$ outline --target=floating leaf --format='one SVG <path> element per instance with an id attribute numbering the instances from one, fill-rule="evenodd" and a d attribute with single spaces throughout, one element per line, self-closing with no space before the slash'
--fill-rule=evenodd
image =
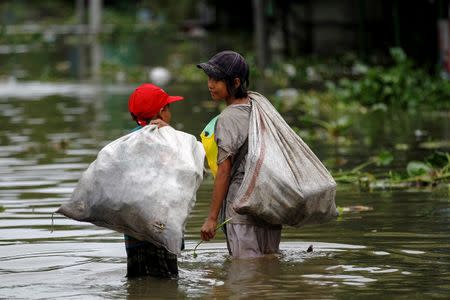
<path id="1" fill-rule="evenodd" d="M 442 168 L 446 166 L 450 163 L 448 155 L 442 152 L 436 152 L 426 158 L 425 161 L 432 166 L 438 168 Z"/>
<path id="2" fill-rule="evenodd" d="M 426 149 L 434 149 L 445 148 L 450 147 L 450 141 L 430 141 L 428 142 L 424 142 L 419 144 L 419 147 Z"/>
<path id="3" fill-rule="evenodd" d="M 345 116 L 340 117 L 336 122 L 336 126 L 341 129 L 345 129 L 350 127 L 352 125 L 352 121 L 349 116 L 343 115 Z"/>
<path id="4" fill-rule="evenodd" d="M 407 57 L 405 53 L 402 48 L 396 47 L 392 48 L 391 48 L 389 52 L 390 52 L 391 57 L 395 60 L 396 63 L 402 63 L 406 61 L 407 59 Z"/>
<path id="5" fill-rule="evenodd" d="M 388 109 L 387 105 L 383 103 L 374 103 L 376 104 L 372 105 L 371 110 L 373 111 L 377 111 L 377 110 L 381 111 L 386 112 Z"/>
<path id="6" fill-rule="evenodd" d="M 375 163 L 379 166 L 386 166 L 390 164 L 393 160 L 394 159 L 393 154 L 387 151 L 381 151 L 375 158 Z"/>
<path id="7" fill-rule="evenodd" d="M 408 144 L 400 143 L 398 144 L 396 144 L 395 147 L 396 150 L 406 151 L 407 150 L 410 148 Z"/>
<path id="8" fill-rule="evenodd" d="M 407 168 L 407 172 L 410 177 L 419 176 L 421 176 L 427 174 L 432 171 L 432 168 L 430 166 L 423 162 L 416 161 L 412 161 L 408 163 Z"/>

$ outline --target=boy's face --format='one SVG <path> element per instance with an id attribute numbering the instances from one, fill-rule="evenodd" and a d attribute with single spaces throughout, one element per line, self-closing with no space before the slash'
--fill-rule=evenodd
<path id="1" fill-rule="evenodd" d="M 208 77 L 208 88 L 210 92 L 212 99 L 216 101 L 223 100 L 229 98 L 229 94 L 224 80 L 216 80 L 210 77 Z"/>

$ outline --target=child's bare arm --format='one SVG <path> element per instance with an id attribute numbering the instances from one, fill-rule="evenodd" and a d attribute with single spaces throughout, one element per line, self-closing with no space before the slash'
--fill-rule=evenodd
<path id="1" fill-rule="evenodd" d="M 232 165 L 231 158 L 228 158 L 218 165 L 218 169 L 214 184 L 213 195 L 210 207 L 210 211 L 208 217 L 205 221 L 201 229 L 201 239 L 207 241 L 214 238 L 217 225 L 217 219 L 223 202 L 228 190 Z"/>

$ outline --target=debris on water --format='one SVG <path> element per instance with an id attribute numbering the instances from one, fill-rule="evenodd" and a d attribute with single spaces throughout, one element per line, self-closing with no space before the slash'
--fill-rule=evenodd
<path id="1" fill-rule="evenodd" d="M 338 212 L 341 214 L 345 212 L 360 212 L 369 211 L 373 210 L 373 207 L 360 205 L 353 205 L 355 206 L 341 207 L 337 207 Z"/>
<path id="2" fill-rule="evenodd" d="M 51 215 L 51 229 L 50 233 L 53 233 L 54 225 L 54 213 L 55 213 L 54 211 Z"/>
<path id="3" fill-rule="evenodd" d="M 313 252 L 313 245 L 310 245 L 307 250 L 308 254 L 310 252 Z"/>

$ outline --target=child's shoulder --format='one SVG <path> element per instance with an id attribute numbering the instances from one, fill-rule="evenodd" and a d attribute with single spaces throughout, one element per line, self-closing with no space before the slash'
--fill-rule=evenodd
<path id="1" fill-rule="evenodd" d="M 243 115 L 249 115 L 249 114 L 251 110 L 251 105 L 249 104 L 237 104 L 233 105 L 230 105 L 225 108 L 218 117 L 221 118 L 227 117 L 225 118 L 231 117 L 231 118 Z"/>
<path id="2" fill-rule="evenodd" d="M 225 108 L 218 117 L 216 124 L 216 126 L 228 128 L 231 127 L 241 127 L 249 122 L 250 117 L 251 107 L 249 104 L 240 104 L 238 105 L 230 105 Z"/>

